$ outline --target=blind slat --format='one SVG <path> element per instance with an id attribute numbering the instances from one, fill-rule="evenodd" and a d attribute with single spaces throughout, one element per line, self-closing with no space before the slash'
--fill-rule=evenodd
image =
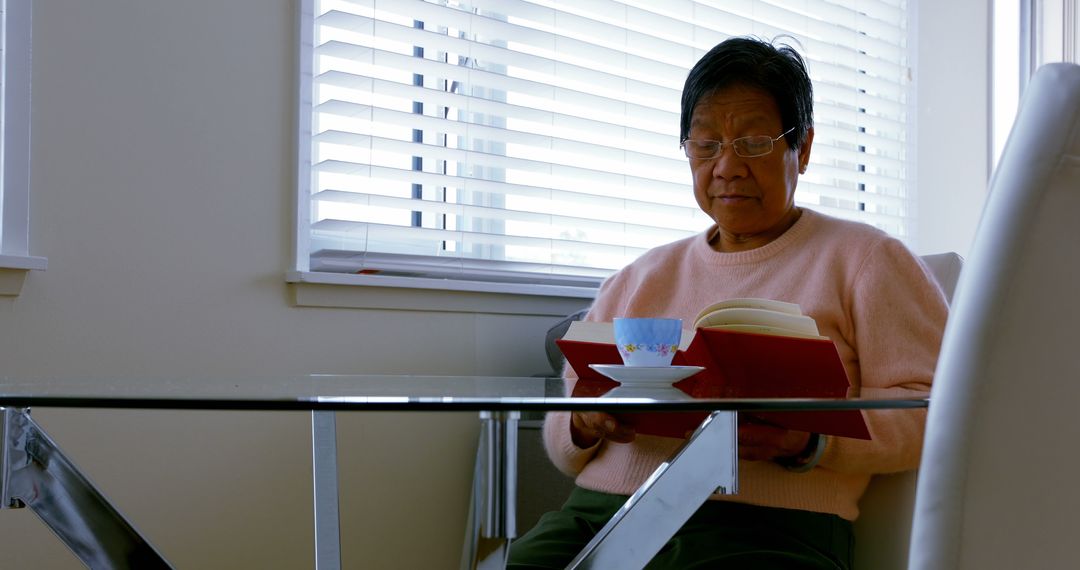
<path id="1" fill-rule="evenodd" d="M 320 55 L 360 61 L 371 67 L 401 75 L 401 69 L 409 69 L 417 75 L 438 77 L 446 81 L 475 85 L 478 90 L 488 90 L 517 95 L 542 109 L 588 116 L 589 112 L 604 117 L 611 123 L 620 118 L 625 124 L 639 123 L 650 125 L 653 130 L 668 128 L 665 120 L 670 114 L 677 111 L 678 100 L 663 108 L 647 107 L 635 102 L 538 82 L 530 79 L 506 76 L 480 70 L 467 68 L 336 41 L 332 41 L 319 46 L 316 51 Z"/>
<path id="2" fill-rule="evenodd" d="M 475 221 L 508 221 L 535 224 L 536 230 L 514 234 L 524 237 L 554 238 L 566 228 L 587 229 L 612 235 L 623 233 L 640 238 L 656 229 L 676 231 L 685 234 L 684 225 L 690 217 L 690 212 L 680 212 L 674 216 L 666 216 L 650 208 L 639 209 L 637 218 L 642 223 L 635 223 L 629 219 L 618 221 L 552 213 L 519 210 L 432 200 L 417 199 L 330 190 L 324 190 L 314 196 L 314 200 L 366 205 L 378 208 L 392 209 L 408 212 L 463 216 Z M 598 243 L 635 245 L 620 238 L 615 241 L 592 240 Z M 619 211 L 632 216 L 631 210 L 624 207 Z"/>
<path id="3" fill-rule="evenodd" d="M 591 193 L 616 197 L 630 197 L 636 194 L 643 194 L 651 201 L 660 201 L 665 194 L 677 196 L 688 192 L 689 185 L 682 183 L 628 175 L 624 173 L 557 164 L 524 158 L 515 158 L 493 153 L 448 148 L 435 145 L 420 144 L 380 137 L 362 138 L 366 135 L 354 135 L 349 133 L 327 132 L 316 136 L 315 140 L 329 140 L 336 139 L 355 140 L 358 146 L 362 146 L 362 140 L 368 140 L 370 145 L 401 156 L 414 156 L 435 161 L 445 161 L 481 168 L 498 169 L 547 180 L 552 188 L 571 190 L 587 185 Z"/>

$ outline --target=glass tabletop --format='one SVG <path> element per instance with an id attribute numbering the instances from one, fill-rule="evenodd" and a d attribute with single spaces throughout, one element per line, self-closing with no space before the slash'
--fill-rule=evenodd
<path id="1" fill-rule="evenodd" d="M 562 378 L 547 377 L 364 375 L 301 375 L 295 376 L 244 378 L 186 378 L 145 380 L 85 378 L 81 379 L 19 378 L 0 377 L 0 407 L 68 407 L 91 408 L 314 411 L 448 411 L 657 410 L 707 410 L 772 411 L 917 408 L 929 406 L 927 394 L 863 394 L 842 398 L 816 398 L 812 397 L 695 399 L 655 397 L 565 397 Z"/>

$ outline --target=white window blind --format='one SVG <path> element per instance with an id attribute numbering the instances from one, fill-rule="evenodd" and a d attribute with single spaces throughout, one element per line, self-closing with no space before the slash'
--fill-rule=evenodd
<path id="1" fill-rule="evenodd" d="M 702 231 L 711 223 L 694 201 L 688 164 L 679 147 L 679 95 L 688 70 L 709 48 L 732 35 L 783 36 L 805 56 L 815 90 L 816 133 L 809 172 L 800 179 L 796 202 L 824 212 L 871 223 L 903 239 L 908 237 L 907 167 L 909 74 L 905 1 L 749 0 L 726 2 L 603 0 L 548 1 L 536 0 L 305 0 L 301 63 L 300 180 L 297 267 L 300 271 L 590 287 L 651 247 Z"/>

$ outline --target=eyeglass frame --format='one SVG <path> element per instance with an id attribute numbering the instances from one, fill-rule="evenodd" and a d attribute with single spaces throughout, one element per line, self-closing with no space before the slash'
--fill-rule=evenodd
<path id="1" fill-rule="evenodd" d="M 788 134 L 794 131 L 794 126 L 774 138 L 766 135 L 753 135 L 737 138 L 727 142 L 710 139 L 685 139 L 680 143 L 680 147 L 684 150 L 684 155 L 691 160 L 711 160 L 717 158 L 722 155 L 725 146 L 730 146 L 737 156 L 744 158 L 755 158 L 771 154 L 775 147 L 775 143 Z M 739 141 L 750 139 L 768 139 L 770 142 L 769 150 L 763 153 L 750 155 L 744 155 L 739 152 L 736 145 Z M 708 142 L 717 144 L 717 149 L 714 155 L 706 157 L 695 157 L 690 155 L 686 146 L 686 142 L 703 143 Z"/>

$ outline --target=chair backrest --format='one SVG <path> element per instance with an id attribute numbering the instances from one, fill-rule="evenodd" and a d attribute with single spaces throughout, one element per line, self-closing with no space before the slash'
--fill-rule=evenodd
<path id="1" fill-rule="evenodd" d="M 899 473 L 874 476 L 860 502 L 860 517 L 854 522 L 855 538 L 855 567 L 879 570 L 903 570 L 907 566 L 916 490 L 916 470 Z M 951 302 L 963 262 L 961 257 L 954 252 L 921 256 L 923 260 L 942 289 L 946 299 Z"/>
<path id="2" fill-rule="evenodd" d="M 943 292 L 947 302 L 951 303 L 963 264 L 963 259 L 954 252 L 948 252 L 921 256 L 922 260 L 930 270 L 933 276 Z"/>
<path id="3" fill-rule="evenodd" d="M 1080 413 L 1080 333 L 1080 257 L 1076 252 L 1080 237 L 1080 65 L 1052 64 L 1041 67 L 1030 82 L 994 178 L 980 224 L 958 285 L 933 386 L 917 492 L 909 567 L 919 569 L 1076 568 L 1076 517 L 1080 510 L 1080 490 L 1075 483 L 1080 469 Z"/>

